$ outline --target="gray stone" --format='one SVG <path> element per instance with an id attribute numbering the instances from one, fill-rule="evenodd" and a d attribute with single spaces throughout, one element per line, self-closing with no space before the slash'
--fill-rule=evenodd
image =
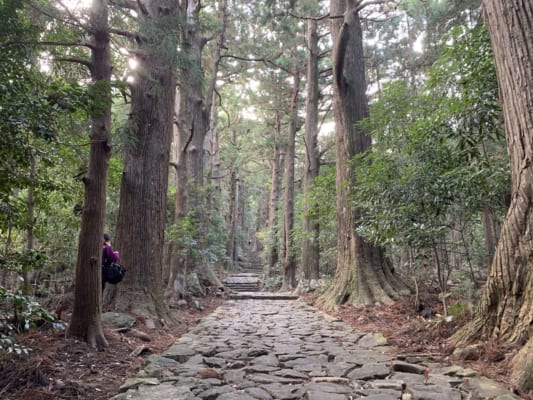
<path id="1" fill-rule="evenodd" d="M 179 343 L 170 347 L 163 355 L 163 356 L 174 360 L 182 363 L 186 361 L 197 353 L 187 345 L 179 344 Z"/>
<path id="2" fill-rule="evenodd" d="M 138 395 L 134 398 L 145 399 L 172 400 L 195 400 L 197 399 L 191 391 L 187 387 L 177 386 L 166 384 L 162 384 L 155 386 L 142 386 L 139 388 Z M 132 397 L 127 397 L 128 400 Z"/>
<path id="3" fill-rule="evenodd" d="M 312 382 L 305 385 L 305 389 L 309 391 L 314 391 L 326 393 L 349 394 L 353 392 L 353 388 L 349 385 L 345 384 L 330 382 Z"/>
<path id="4" fill-rule="evenodd" d="M 314 357 L 306 357 L 298 358 L 284 362 L 283 365 L 288 368 L 295 367 L 293 366 L 301 365 L 322 364 L 322 362 L 320 358 L 316 356 L 312 356 Z"/>
<path id="5" fill-rule="evenodd" d="M 217 368 L 221 368 L 225 367 L 227 361 L 223 358 L 217 357 L 204 357 L 203 359 L 203 363 L 210 367 Z"/>
<path id="6" fill-rule="evenodd" d="M 397 400 L 401 398 L 401 393 L 394 394 L 392 393 L 379 393 L 375 394 L 370 394 L 367 396 L 365 396 L 365 400 Z"/>
<path id="7" fill-rule="evenodd" d="M 166 368 L 176 367 L 180 365 L 178 362 L 172 359 L 158 355 L 150 355 L 147 359 L 147 363 L 153 364 L 159 367 Z"/>
<path id="8" fill-rule="evenodd" d="M 453 365 L 448 367 L 440 369 L 440 373 L 444 374 L 445 375 L 461 377 L 473 377 L 477 375 L 477 372 L 473 370 L 473 369 L 460 367 L 460 366 Z"/>
<path id="9" fill-rule="evenodd" d="M 245 390 L 243 391 L 251 396 L 255 399 L 260 400 L 272 400 L 272 396 L 265 390 L 261 388 L 255 387 L 250 387 L 252 388 L 243 389 Z"/>
<path id="10" fill-rule="evenodd" d="M 375 380 L 368 383 L 371 388 L 382 389 L 392 389 L 397 391 L 401 391 L 405 388 L 405 384 L 403 381 L 395 379 L 385 379 L 381 380 Z"/>
<path id="11" fill-rule="evenodd" d="M 240 360 L 235 360 L 237 361 L 228 362 L 227 366 L 226 364 L 226 369 L 240 369 L 246 366 L 246 364 L 245 362 Z"/>
<path id="12" fill-rule="evenodd" d="M 158 379 L 154 378 L 142 378 L 136 377 L 134 378 L 129 378 L 120 386 L 119 390 L 120 392 L 124 392 L 128 390 L 128 389 L 137 388 L 142 385 L 157 385 L 161 382 Z"/>
<path id="13" fill-rule="evenodd" d="M 236 393 L 225 393 L 216 398 L 218 400 L 255 400 L 257 399 L 244 392 L 238 392 Z"/>
<path id="14" fill-rule="evenodd" d="M 231 393 L 235 391 L 231 386 L 225 385 L 226 386 L 215 387 L 201 392 L 197 394 L 198 397 L 205 400 L 212 400 L 219 399 L 221 395 L 228 393 Z"/>
<path id="15" fill-rule="evenodd" d="M 471 379 L 476 382 L 479 386 L 481 395 L 486 398 L 490 398 L 492 397 L 496 400 L 516 400 L 521 399 L 508 390 L 502 385 L 488 378 L 484 377 L 480 377 Z"/>
<path id="16" fill-rule="evenodd" d="M 275 355 L 273 354 L 269 354 L 267 355 L 263 355 L 255 358 L 251 360 L 251 364 L 256 364 L 268 366 L 277 367 L 279 366 L 279 362 Z"/>
<path id="17" fill-rule="evenodd" d="M 281 400 L 293 400 L 300 399 L 305 393 L 304 389 L 302 385 L 288 385 L 276 383 L 262 385 L 263 390 L 264 389 L 276 399 Z"/>
<path id="18" fill-rule="evenodd" d="M 226 370 L 224 373 L 224 377 L 227 383 L 236 383 L 238 384 L 244 382 L 245 378 L 245 371 L 243 370 Z"/>
<path id="19" fill-rule="evenodd" d="M 352 371 L 357 368 L 361 367 L 363 365 L 356 365 L 354 364 L 341 361 L 342 362 L 332 363 L 325 366 L 328 372 L 328 375 L 331 376 L 345 377 L 346 376 Z"/>
<path id="20" fill-rule="evenodd" d="M 168 369 L 159 366 L 155 364 L 148 364 L 138 373 L 137 377 L 142 378 L 156 378 L 160 380 L 168 379 L 175 375 Z"/>
<path id="21" fill-rule="evenodd" d="M 379 333 L 371 333 L 367 334 L 358 340 L 357 344 L 362 347 L 364 347 L 368 348 L 387 345 L 388 343 L 387 339 L 382 335 L 384 334 L 377 332 Z"/>
<path id="22" fill-rule="evenodd" d="M 264 373 L 272 373 L 272 372 L 280 370 L 280 369 L 281 368 L 272 366 L 264 365 L 252 365 L 244 368 L 247 372 Z"/>
<path id="23" fill-rule="evenodd" d="M 304 380 L 309 378 L 310 377 L 306 374 L 302 372 L 291 369 L 281 369 L 283 370 L 274 371 L 273 374 L 275 375 L 284 377 L 289 378 L 294 378 Z"/>
<path id="24" fill-rule="evenodd" d="M 361 368 L 356 368 L 347 374 L 348 377 L 355 380 L 362 380 L 379 379 L 387 377 L 390 373 L 390 368 L 383 363 L 372 363 L 363 365 Z"/>
<path id="25" fill-rule="evenodd" d="M 317 391 L 313 390 L 309 390 L 306 394 L 307 396 L 307 400 L 346 400 L 347 396 L 343 394 L 330 393 Z"/>
<path id="26" fill-rule="evenodd" d="M 262 384 L 275 383 L 292 384 L 296 384 L 302 382 L 302 379 L 296 378 L 289 378 L 272 375 L 262 374 L 253 374 L 246 377 L 253 382 Z"/>
<path id="27" fill-rule="evenodd" d="M 197 273 L 191 273 L 186 276 L 187 288 L 189 292 L 190 292 L 195 296 L 202 296 L 204 295 L 202 287 Z"/>
<path id="28" fill-rule="evenodd" d="M 107 312 L 102 314 L 102 321 L 109 323 L 118 328 L 130 328 L 135 325 L 136 321 L 135 318 L 128 314 L 123 313 L 111 312 Z"/>
<path id="29" fill-rule="evenodd" d="M 417 374 L 424 374 L 426 368 L 427 367 L 416 364 L 412 364 L 404 362 L 397 361 L 393 361 L 391 365 L 391 369 L 394 371 L 410 373 Z"/>
<path id="30" fill-rule="evenodd" d="M 462 398 L 461 393 L 457 390 L 448 387 L 437 385 L 425 385 L 416 384 L 412 385 L 407 385 L 406 389 L 406 393 L 411 393 L 413 400 L 461 400 Z"/>

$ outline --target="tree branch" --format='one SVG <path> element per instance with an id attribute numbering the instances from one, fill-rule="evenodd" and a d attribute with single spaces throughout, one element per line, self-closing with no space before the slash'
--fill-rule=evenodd
<path id="1" fill-rule="evenodd" d="M 94 46 L 90 43 L 86 42 L 65 42 L 43 41 L 32 42 L 22 41 L 8 41 L 0 45 L 0 49 L 12 46 L 21 45 L 29 45 L 52 46 L 76 47 L 81 46 L 93 49 Z"/>
<path id="2" fill-rule="evenodd" d="M 128 31 L 111 28 L 110 30 L 109 28 L 109 33 L 114 34 L 125 37 L 129 38 L 134 39 L 137 37 L 137 33 Z"/>
<path id="3" fill-rule="evenodd" d="M 54 61 L 61 62 L 66 62 L 77 63 L 86 66 L 91 72 L 92 74 L 93 68 L 93 64 L 88 60 L 80 58 L 74 57 L 68 57 L 66 58 L 58 58 L 54 59 Z"/>
<path id="4" fill-rule="evenodd" d="M 361 1 L 354 9 L 349 11 L 356 12 L 358 12 L 367 7 L 371 5 L 381 5 L 391 3 L 397 4 L 399 0 L 368 0 L 364 1 Z"/>
<path id="5" fill-rule="evenodd" d="M 291 10 L 287 14 L 295 18 L 297 18 L 303 20 L 309 20 L 320 21 L 330 17 L 330 15 L 329 13 L 321 16 L 312 17 L 306 16 L 302 16 L 295 13 Z"/>
<path id="6" fill-rule="evenodd" d="M 291 70 L 281 66 L 270 59 L 264 58 L 254 58 L 242 57 L 234 55 L 230 55 L 226 54 L 227 55 L 221 55 L 221 58 L 229 58 L 236 59 L 241 61 L 256 62 L 262 62 L 264 63 L 268 66 L 274 66 L 272 67 L 278 68 L 289 74 L 293 74 Z"/>
<path id="7" fill-rule="evenodd" d="M 88 26 L 80 22 L 76 17 L 72 15 L 68 9 L 65 10 L 69 15 L 71 19 L 65 19 L 51 13 L 45 10 L 38 5 L 31 1 L 30 0 L 29 4 L 31 8 L 44 15 L 50 18 L 61 22 L 65 24 L 88 30 Z M 63 4 L 62 7 L 66 7 Z"/>

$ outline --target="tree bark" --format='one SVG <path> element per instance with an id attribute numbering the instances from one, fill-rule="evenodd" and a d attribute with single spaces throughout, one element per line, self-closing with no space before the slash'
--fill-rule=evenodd
<path id="1" fill-rule="evenodd" d="M 316 205 L 311 203 L 310 194 L 315 178 L 319 175 L 320 157 L 318 149 L 318 98 L 319 94 L 318 81 L 318 66 L 319 58 L 317 24 L 316 20 L 309 20 L 307 39 L 308 50 L 307 71 L 307 92 L 306 109 L 305 132 L 305 169 L 303 179 L 304 213 L 303 218 L 303 227 L 304 235 L 302 246 L 301 260 L 303 276 L 304 280 L 310 281 L 319 279 L 319 225 L 315 216 L 310 213 L 311 208 Z"/>
<path id="2" fill-rule="evenodd" d="M 290 120 L 288 130 L 287 153 L 285 161 L 286 165 L 285 171 L 286 175 L 284 197 L 284 214 L 283 233 L 281 249 L 282 263 L 282 284 L 281 291 L 288 291 L 296 288 L 296 262 L 295 251 L 293 242 L 294 220 L 294 188 L 295 166 L 295 147 L 296 133 L 298 129 L 298 99 L 300 88 L 300 72 L 298 64 L 298 57 L 296 47 L 293 51 L 293 64 L 292 71 L 293 83 L 290 107 Z"/>
<path id="3" fill-rule="evenodd" d="M 267 251 L 266 270 L 265 272 L 266 276 L 271 277 L 275 275 L 275 267 L 279 260 L 279 253 L 277 241 L 278 231 L 278 210 L 282 184 L 284 160 L 285 156 L 281 148 L 279 141 L 281 126 L 280 116 L 276 114 L 275 122 L 273 152 L 271 163 L 272 172 L 271 173 L 271 188 L 269 198 L 267 225 L 269 229 L 269 236 L 267 242 L 268 247 Z"/>
<path id="4" fill-rule="evenodd" d="M 494 52 L 505 123 L 512 178 L 511 203 L 505 218 L 487 282 L 472 321 L 452 338 L 459 345 L 475 340 L 491 338 L 505 344 L 523 347 L 513 361 L 512 379 L 516 388 L 525 392 L 533 389 L 533 373 L 531 353 L 533 342 L 531 328 L 533 324 L 533 254 L 531 250 L 531 237 L 533 229 L 533 84 L 533 3 L 516 0 L 484 0 L 483 5 L 484 17 L 489 29 Z"/>
<path id="5" fill-rule="evenodd" d="M 362 152 L 371 145 L 371 138 L 357 126 L 357 122 L 368 115 L 362 30 L 359 14 L 360 1 L 331 0 L 331 15 L 344 15 L 344 20 L 334 19 L 332 23 L 332 35 L 334 44 L 333 55 L 334 111 L 336 127 L 336 144 L 337 238 L 337 270 L 332 284 L 319 300 L 327 308 L 333 308 L 345 302 L 368 304 L 381 303 L 390 304 L 405 287 L 391 272 L 390 267 L 381 250 L 365 240 L 357 232 L 358 221 L 361 215 L 359 210 L 354 208 L 349 194 L 356 171 L 356 164 L 352 160 L 355 155 Z"/>
<path id="6" fill-rule="evenodd" d="M 201 5 L 199 1 L 186 0 L 182 10 L 186 20 L 182 30 L 184 63 L 181 67 L 177 100 L 177 146 L 178 150 L 177 173 L 177 190 L 175 208 L 175 223 L 189 215 L 193 216 L 195 227 L 195 238 L 202 251 L 209 226 L 209 196 L 205 196 L 204 179 L 205 166 L 204 152 L 210 156 L 216 157 L 209 146 L 217 138 L 214 124 L 209 120 L 215 116 L 212 106 L 219 66 L 224 45 L 227 14 L 227 0 L 222 3 L 220 11 L 222 23 L 213 55 L 213 62 L 211 66 L 211 77 L 207 85 L 207 90 L 204 90 L 204 71 L 202 63 L 202 55 L 207 39 L 202 36 L 200 19 Z M 178 245 L 173 245 L 171 249 L 172 253 L 172 277 L 195 271 L 199 272 L 196 257 L 177 257 L 177 253 L 182 252 Z M 204 277 L 208 280 L 215 274 L 208 274 Z"/>
<path id="7" fill-rule="evenodd" d="M 118 287 L 117 309 L 151 317 L 172 319 L 164 300 L 162 282 L 162 269 L 167 200 L 169 160 L 174 111 L 176 77 L 176 61 L 178 15 L 175 3 L 161 0 L 143 2 L 143 7 L 138 8 L 141 31 L 137 52 L 139 64 L 134 82 L 131 86 L 132 99 L 129 123 L 133 142 L 125 151 L 124 170 L 122 176 L 120 202 L 117 226 L 117 247 L 121 252 L 121 258 L 128 270 L 124 280 Z"/>
<path id="8" fill-rule="evenodd" d="M 92 88 L 92 99 L 94 103 L 91 127 L 91 140 L 88 172 L 83 181 L 85 185 L 84 203 L 81 220 L 76 268 L 74 303 L 72 315 L 67 332 L 67 336 L 80 338 L 94 347 L 102 348 L 108 345 L 103 333 L 101 322 L 102 296 L 101 285 L 101 268 L 103 234 L 105 218 L 107 174 L 111 148 L 110 143 L 111 115 L 111 91 L 110 82 L 112 68 L 110 58 L 110 39 L 108 31 L 108 0 L 95 0 L 90 13 L 90 22 L 92 29 L 91 73 L 93 81 Z"/>
<path id="9" fill-rule="evenodd" d="M 226 253 L 231 263 L 230 267 L 235 268 L 237 261 L 237 248 L 236 231 L 239 202 L 239 183 L 235 171 L 232 171 L 230 181 L 229 206 L 226 220 L 228 228 L 227 234 Z"/>

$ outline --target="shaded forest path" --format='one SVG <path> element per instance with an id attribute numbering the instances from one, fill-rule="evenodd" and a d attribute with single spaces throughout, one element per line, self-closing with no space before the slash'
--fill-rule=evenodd
<path id="1" fill-rule="evenodd" d="M 150 355 L 143 370 L 135 377 L 127 380 L 113 399 L 152 400 L 268 400 L 272 399 L 289 400 L 346 400 L 360 398 L 371 400 L 447 400 L 476 399 L 510 400 L 518 398 L 491 380 L 478 376 L 474 371 L 455 366 L 445 366 L 434 362 L 429 355 L 415 354 L 392 355 L 393 349 L 386 344 L 386 340 L 381 334 L 366 334 L 355 331 L 342 321 L 325 314 L 301 300 L 278 300 L 262 299 L 228 300 L 178 340 L 163 355 Z"/>

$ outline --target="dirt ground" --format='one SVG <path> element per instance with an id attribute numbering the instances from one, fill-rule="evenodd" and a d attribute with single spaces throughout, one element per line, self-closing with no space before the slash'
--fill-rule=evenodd
<path id="1" fill-rule="evenodd" d="M 70 399 L 101 400 L 108 399 L 118 393 L 118 388 L 125 379 L 135 375 L 148 354 L 160 354 L 172 344 L 177 338 L 225 300 L 217 297 L 207 297 L 199 299 L 204 308 L 201 312 L 191 306 L 175 311 L 182 324 L 172 327 L 168 326 L 147 332 L 152 340 L 148 342 L 105 325 L 104 331 L 110 347 L 104 351 L 96 351 L 80 341 L 65 338 L 64 332 L 50 329 L 33 330 L 21 338 L 20 344 L 33 349 L 29 355 L 12 356 L 0 361 L 0 398 L 4 400 L 45 400 Z M 407 299 L 390 306 L 372 307 L 343 305 L 333 314 L 360 331 L 371 332 L 382 331 L 393 346 L 401 349 L 402 353 L 429 353 L 443 363 L 451 362 L 450 357 L 451 349 L 446 343 L 446 339 L 462 322 L 434 324 L 412 311 L 413 307 Z M 479 355 L 479 359 L 453 363 L 470 367 L 500 382 L 509 387 L 508 362 L 511 355 L 487 343 L 485 354 Z M 521 395 L 525 399 L 533 399 L 532 395 Z M 313 297 L 307 297 L 306 301 L 313 303 Z M 438 304 L 434 304 L 434 310 L 438 310 Z"/>

